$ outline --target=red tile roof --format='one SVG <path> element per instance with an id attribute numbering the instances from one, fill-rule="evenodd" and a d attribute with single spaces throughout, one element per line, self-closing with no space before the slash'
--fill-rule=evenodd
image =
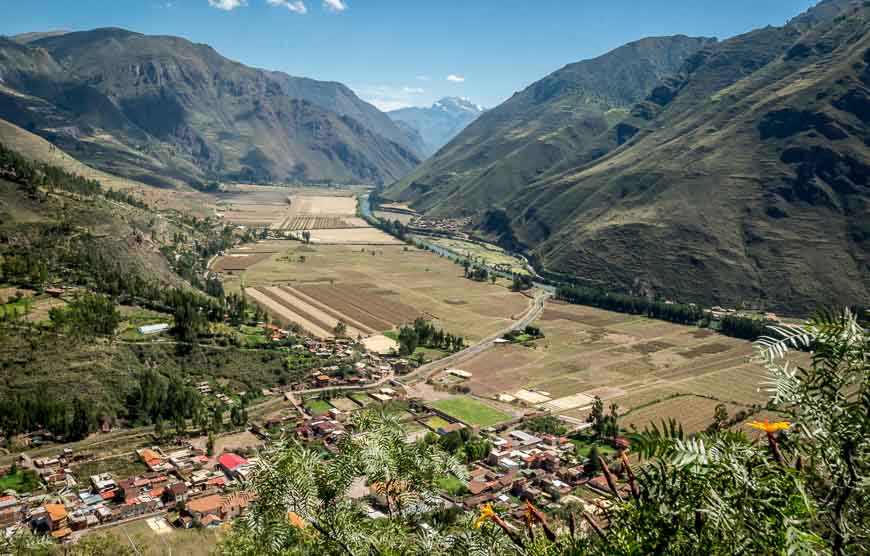
<path id="1" fill-rule="evenodd" d="M 218 458 L 218 463 L 228 470 L 232 470 L 241 465 L 244 465 L 248 463 L 246 459 L 236 454 L 231 453 L 227 453 L 222 455 Z"/>

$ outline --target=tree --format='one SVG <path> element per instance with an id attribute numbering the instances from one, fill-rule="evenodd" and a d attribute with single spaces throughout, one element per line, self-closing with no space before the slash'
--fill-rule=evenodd
<path id="1" fill-rule="evenodd" d="M 347 332 L 347 324 L 343 320 L 339 320 L 334 328 L 334 335 L 340 338 L 346 336 Z"/>
<path id="2" fill-rule="evenodd" d="M 208 456 L 214 456 L 215 440 L 214 434 L 210 431 L 208 435 L 206 447 Z"/>
<path id="3" fill-rule="evenodd" d="M 591 412 L 587 418 L 587 422 L 591 423 L 595 438 L 600 439 L 607 433 L 607 420 L 604 411 L 604 404 L 600 397 L 595 396 Z"/>
<path id="4" fill-rule="evenodd" d="M 600 472 L 601 468 L 599 461 L 600 455 L 599 450 L 597 446 L 593 446 L 590 450 L 584 466 L 584 473 L 588 476 L 592 476 L 596 475 Z"/>
<path id="5" fill-rule="evenodd" d="M 233 528 L 221 542 L 218 554 L 265 555 L 282 554 L 408 554 L 421 553 L 460 554 L 471 540 L 463 536 L 425 533 L 414 525 L 434 510 L 438 498 L 436 479 L 450 474 L 464 483 L 467 479 L 464 466 L 433 444 L 405 442 L 405 433 L 396 417 L 379 413 L 361 412 L 353 416 L 351 426 L 355 432 L 338 445 L 338 452 L 331 461 L 324 461 L 319 454 L 295 442 L 274 447 L 263 455 L 261 464 L 249 480 L 248 489 L 255 495 L 248 516 L 233 523 Z M 364 514 L 346 495 L 354 481 L 361 476 L 384 502 L 387 518 L 379 520 L 366 519 Z M 474 541 L 485 547 L 505 545 L 491 530 L 477 530 L 465 522 L 461 534 L 474 536 Z M 288 517 L 290 511 L 308 524 L 308 529 L 298 529 Z"/>
<path id="6" fill-rule="evenodd" d="M 121 317 L 113 300 L 104 295 L 86 293 L 78 297 L 65 307 L 52 308 L 48 313 L 54 327 L 76 337 L 113 336 L 120 322 Z"/>
<path id="7" fill-rule="evenodd" d="M 727 425 L 729 418 L 727 407 L 722 403 L 716 405 L 714 410 L 713 421 L 707 429 L 707 432 L 710 433 L 724 429 Z"/>
<path id="8" fill-rule="evenodd" d="M 605 434 L 615 441 L 619 434 L 618 417 L 618 405 L 615 403 L 611 403 L 609 409 L 609 415 L 607 415 L 605 425 Z"/>

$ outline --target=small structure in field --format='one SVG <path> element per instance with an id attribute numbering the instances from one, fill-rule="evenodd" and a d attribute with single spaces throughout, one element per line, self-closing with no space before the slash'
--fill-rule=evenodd
<path id="1" fill-rule="evenodd" d="M 161 333 L 166 331 L 170 328 L 169 324 L 163 323 L 158 324 L 145 325 L 138 328 L 139 333 L 145 335 L 151 335 Z"/>

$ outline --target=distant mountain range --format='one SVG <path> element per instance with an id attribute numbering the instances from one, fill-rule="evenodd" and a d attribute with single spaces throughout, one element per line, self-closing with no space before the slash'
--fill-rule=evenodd
<path id="1" fill-rule="evenodd" d="M 485 114 L 413 173 L 384 190 L 385 197 L 409 202 L 432 215 L 474 215 L 478 234 L 524 251 L 549 275 L 603 289 L 735 307 L 744 303 L 796 314 L 828 304 L 870 304 L 870 6 L 863 2 L 827 0 L 782 27 L 767 27 L 720 42 L 682 37 L 643 39 L 593 60 L 573 64 L 541 80 Z"/>
<path id="2" fill-rule="evenodd" d="M 389 117 L 358 98 L 348 87 L 338 83 L 317 81 L 251 68 L 224 58 L 208 46 L 175 37 L 149 36 L 120 29 L 109 28 L 83 32 L 28 33 L 12 40 L 0 38 L 0 117 L 46 138 L 79 159 L 101 169 L 156 185 L 169 186 L 187 183 L 201 186 L 213 180 L 290 181 L 331 181 L 378 184 L 396 181 L 419 163 L 422 154 Z"/>
<path id="3" fill-rule="evenodd" d="M 469 99 L 456 97 L 445 97 L 435 103 L 430 107 L 409 107 L 388 112 L 389 116 L 396 122 L 412 130 L 412 136 L 415 131 L 422 141 L 421 149 L 427 156 L 435 153 L 481 115 L 485 111 L 482 106 L 472 103 Z"/>

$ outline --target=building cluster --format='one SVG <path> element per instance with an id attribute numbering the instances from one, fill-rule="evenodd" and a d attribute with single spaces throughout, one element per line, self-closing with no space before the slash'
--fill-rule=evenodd
<path id="1" fill-rule="evenodd" d="M 286 390 L 295 391 L 321 388 L 365 386 L 377 382 L 385 381 L 394 376 L 408 372 L 412 366 L 408 360 L 391 356 L 383 356 L 354 346 L 354 341 L 347 339 L 309 339 L 291 347 L 298 352 L 308 352 L 325 364 L 312 370 L 308 380 L 296 382 Z"/>
<path id="2" fill-rule="evenodd" d="M 463 230 L 468 229 L 471 225 L 471 217 L 459 218 L 451 218 L 420 216 L 415 216 L 409 222 L 408 227 L 412 229 L 434 233 L 446 234 L 459 239 L 468 239 L 468 235 Z"/>
<path id="3" fill-rule="evenodd" d="M 232 487 L 250 476 L 259 461 L 231 453 L 221 454 L 214 463 L 201 451 L 191 447 L 165 452 L 158 447 L 139 449 L 136 455 L 149 471 L 124 478 L 105 473 L 84 477 L 75 477 L 70 467 L 74 460 L 69 449 L 57 457 L 23 461 L 22 465 L 32 466 L 43 478 L 47 487 L 33 493 L 18 494 L 10 493 L 0 498 L 0 526 L 7 537 L 21 527 L 30 527 L 34 532 L 48 535 L 61 542 L 73 539 L 77 532 L 101 526 L 154 515 L 166 515 L 175 526 L 187 528 L 194 526 L 212 527 L 243 513 L 250 503 L 252 497 Z"/>

